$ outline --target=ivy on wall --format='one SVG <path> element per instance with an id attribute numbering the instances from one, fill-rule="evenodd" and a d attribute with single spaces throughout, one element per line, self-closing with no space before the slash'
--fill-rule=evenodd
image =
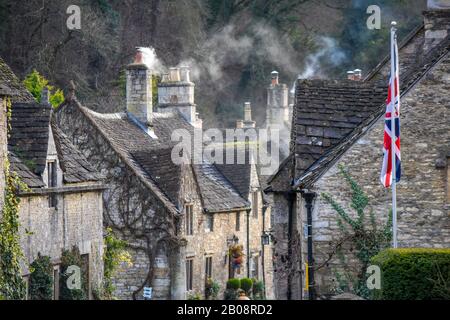
<path id="1" fill-rule="evenodd" d="M 20 199 L 18 195 L 20 191 L 28 189 L 20 180 L 16 174 L 10 172 L 10 164 L 5 156 L 4 170 L 5 178 L 5 199 L 0 220 L 0 296 L 4 299 L 10 299 L 17 300 L 26 298 L 26 287 L 21 275 L 20 261 L 24 256 L 20 245 L 19 228 L 19 209 Z M 7 100 L 7 105 L 8 129 L 11 112 L 11 101 Z"/>
<path id="2" fill-rule="evenodd" d="M 73 246 L 71 250 L 63 250 L 61 257 L 61 265 L 60 282 L 59 280 L 60 286 L 59 299 L 64 300 L 84 300 L 88 299 L 88 295 L 86 283 L 86 275 L 83 269 L 83 263 L 81 255 L 78 246 Z M 68 284 L 72 282 L 74 278 L 76 282 L 78 280 L 71 276 L 77 276 L 68 272 L 69 267 L 76 266 L 80 268 L 80 288 L 71 288 Z"/>
<path id="3" fill-rule="evenodd" d="M 29 292 L 29 296 L 31 300 L 51 300 L 53 297 L 53 288 L 54 284 L 53 273 L 53 268 L 50 257 L 46 256 L 42 256 L 38 252 L 38 257 L 30 266 L 33 271 L 30 276 Z"/>
<path id="4" fill-rule="evenodd" d="M 337 223 L 341 233 L 343 236 L 335 245 L 326 262 L 316 268 L 316 270 L 321 268 L 326 265 L 335 254 L 338 257 L 345 270 L 350 270 L 346 257 L 345 246 L 350 246 L 349 250 L 354 253 L 359 262 L 359 267 L 355 278 L 348 272 L 341 274 L 336 271 L 336 278 L 339 286 L 338 291 L 352 291 L 356 294 L 365 298 L 369 298 L 371 294 L 366 285 L 367 275 L 366 271 L 370 263 L 370 259 L 384 249 L 389 247 L 392 237 L 392 222 L 391 215 L 389 214 L 385 225 L 381 225 L 377 222 L 373 211 L 369 205 L 369 199 L 363 190 L 343 166 L 339 166 L 340 173 L 351 190 L 351 198 L 349 206 L 356 212 L 356 215 L 352 215 L 327 193 L 321 194 L 324 199 L 337 212 Z"/>

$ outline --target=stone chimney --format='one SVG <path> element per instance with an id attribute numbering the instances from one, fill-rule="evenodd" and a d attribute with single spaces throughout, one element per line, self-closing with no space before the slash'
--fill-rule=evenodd
<path id="1" fill-rule="evenodd" d="M 353 81 L 361 81 L 362 79 L 362 70 L 360 69 L 355 69 L 355 70 L 347 72 L 347 79 Z"/>
<path id="2" fill-rule="evenodd" d="M 425 44 L 424 48 L 426 52 L 436 46 L 450 34 L 450 0 L 428 0 L 428 10 L 424 12 L 425 40 Z"/>
<path id="3" fill-rule="evenodd" d="M 279 74 L 276 70 L 271 73 L 271 83 L 267 90 L 267 109 L 266 124 L 267 128 L 280 128 L 284 127 L 285 123 L 289 121 L 289 90 L 286 84 L 279 83 Z"/>
<path id="4" fill-rule="evenodd" d="M 177 111 L 181 113 L 185 119 L 195 127 L 201 127 L 202 120 L 198 118 L 198 114 L 196 111 L 196 107 L 194 99 L 194 94 L 195 84 L 190 79 L 190 71 L 189 67 L 184 66 L 182 67 L 176 67 L 170 68 L 168 74 L 163 74 L 160 84 L 158 86 L 158 112 L 170 112 Z"/>
<path id="5" fill-rule="evenodd" d="M 50 106 L 50 95 L 49 91 L 47 87 L 44 87 L 41 92 L 41 97 L 40 104 L 44 106 Z"/>
<path id="6" fill-rule="evenodd" d="M 243 129 L 251 128 L 255 128 L 256 126 L 256 122 L 254 121 L 252 121 L 251 110 L 251 103 L 249 102 L 245 102 L 244 105 L 244 120 L 237 120 L 236 124 L 236 128 L 245 128 Z"/>
<path id="7" fill-rule="evenodd" d="M 276 71 L 272 71 L 271 76 L 271 82 L 272 86 L 275 86 L 279 84 L 279 73 Z"/>
<path id="8" fill-rule="evenodd" d="M 152 102 L 152 79 L 151 70 L 144 64 L 142 52 L 138 51 L 132 64 L 128 65 L 126 69 L 126 110 L 128 115 L 139 124 L 143 126 L 143 128 L 150 129 L 152 126 L 153 111 Z"/>

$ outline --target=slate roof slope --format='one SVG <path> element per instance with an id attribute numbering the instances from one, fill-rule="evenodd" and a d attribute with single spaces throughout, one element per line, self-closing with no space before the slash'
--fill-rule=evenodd
<path id="1" fill-rule="evenodd" d="M 82 153 L 75 147 L 64 133 L 57 126 L 54 120 L 52 118 L 51 125 L 60 163 L 64 173 L 63 176 L 64 182 L 69 183 L 93 182 L 102 180 L 104 177 L 94 169 L 92 165 L 88 162 Z"/>
<path id="2" fill-rule="evenodd" d="M 13 103 L 11 119 L 11 129 L 8 141 L 8 147 L 11 157 L 12 164 L 18 174 L 27 184 L 31 188 L 44 186 L 41 176 L 45 169 L 46 163 L 51 125 L 59 159 L 62 166 L 64 183 L 73 183 L 93 181 L 98 181 L 102 178 L 87 161 L 83 155 L 78 151 L 68 139 L 52 122 L 52 109 L 50 105 L 45 105 L 34 102 L 32 103 Z M 39 184 L 36 179 L 40 179 Z"/>
<path id="3" fill-rule="evenodd" d="M 9 150 L 15 153 L 19 158 L 24 159 L 35 174 L 41 175 L 45 169 L 49 137 L 49 129 L 51 113 L 51 106 L 46 106 L 35 103 L 14 103 L 12 107 L 11 124 L 11 129 L 10 136 L 8 140 L 8 146 Z"/>
<path id="4" fill-rule="evenodd" d="M 249 198 L 250 189 L 251 185 L 251 179 L 252 161 L 254 161 L 254 158 L 250 158 L 251 154 L 250 149 L 242 145 L 238 145 L 227 143 L 224 148 L 223 164 L 215 164 L 215 166 L 227 179 L 237 190 L 241 196 L 245 199 Z M 227 153 L 234 152 L 234 161 L 231 163 L 227 162 Z M 242 152 L 245 157 L 244 159 L 238 159 L 238 152 Z"/>
<path id="5" fill-rule="evenodd" d="M 296 166 L 296 177 L 304 173 L 312 164 L 323 156 L 325 152 L 337 146 L 343 139 L 368 118 L 377 113 L 385 100 L 385 88 L 366 83 L 344 80 L 346 81 L 299 80 L 296 95 L 297 102 L 293 120 L 294 122 Z"/>
<path id="6" fill-rule="evenodd" d="M 11 100 L 14 102 L 34 102 L 35 100 L 31 94 L 24 86 L 1 57 L 0 58 L 0 91 L 2 87 L 4 91 L 10 91 L 3 94 L 7 93 L 12 96 Z"/>
<path id="7" fill-rule="evenodd" d="M 331 145 L 320 154 L 318 153 L 322 149 L 309 147 L 301 144 L 308 144 L 301 127 L 296 133 L 296 152 L 299 152 L 299 158 L 297 162 L 295 186 L 299 186 L 305 188 L 309 187 L 354 143 L 384 114 L 385 107 L 383 99 L 377 107 L 375 102 L 378 98 L 369 101 L 374 104 L 372 111 L 367 113 L 356 126 L 347 133 L 344 132 L 340 140 Z M 401 94 L 406 95 L 422 77 L 435 65 L 442 59 L 449 54 L 450 48 L 450 35 L 437 46 L 424 55 L 415 54 L 415 59 L 408 62 L 404 67 L 401 77 Z M 307 82 L 300 82 L 297 88 L 297 98 L 296 111 L 300 111 L 295 117 L 295 122 L 300 119 L 304 108 L 309 106 L 314 107 L 313 101 L 315 96 L 319 95 L 323 96 L 325 91 L 323 89 L 310 92 L 308 88 Z M 387 85 L 384 83 L 383 93 L 377 94 L 381 81 L 369 81 L 361 84 L 361 86 L 368 86 L 373 85 L 374 89 L 374 96 L 381 98 L 386 96 Z M 337 94 L 329 96 L 324 95 L 328 101 L 338 98 Z M 341 101 L 344 105 L 350 103 L 351 97 L 346 101 Z M 424 36 L 421 32 L 417 32 L 416 37 Z M 410 41 L 418 41 L 413 36 Z M 326 106 L 319 109 L 322 110 L 327 110 Z M 347 124 L 352 124 L 352 121 L 346 121 Z M 371 77 L 377 79 L 374 73 Z M 381 67 L 377 67 L 380 73 Z M 346 88 L 343 84 L 342 88 Z M 303 92 L 307 92 L 306 96 Z"/>
<path id="8" fill-rule="evenodd" d="M 250 206 L 249 202 L 245 200 L 235 188 L 217 169 L 214 165 L 205 163 L 200 165 L 195 165 L 194 168 L 200 191 L 204 208 L 208 212 L 218 212 L 235 210 L 249 208 Z"/>
<path id="9" fill-rule="evenodd" d="M 158 113 L 153 113 L 153 127 L 156 138 L 151 137 L 129 118 L 125 112 L 112 114 L 102 114 L 93 111 L 76 102 L 78 107 L 101 133 L 119 155 L 137 175 L 162 201 L 170 209 L 178 211 L 180 189 L 182 182 L 183 168 L 179 165 L 175 165 L 171 158 L 172 148 L 177 142 L 171 142 L 171 135 L 175 129 L 183 129 L 193 134 L 193 128 L 178 112 Z M 205 210 L 212 212 L 217 212 L 248 207 L 247 203 L 244 199 L 240 199 L 240 195 L 220 173 L 214 166 L 205 164 L 192 166 L 204 205 Z"/>
<path id="10" fill-rule="evenodd" d="M 23 183 L 24 183 L 30 188 L 41 188 L 46 187 L 41 178 L 41 177 L 32 172 L 24 162 L 11 151 L 8 153 L 8 158 L 10 163 L 10 167 L 11 171 L 16 173 Z"/>

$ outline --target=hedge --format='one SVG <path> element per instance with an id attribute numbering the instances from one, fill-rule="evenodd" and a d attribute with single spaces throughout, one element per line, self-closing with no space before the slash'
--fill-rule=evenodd
<path id="1" fill-rule="evenodd" d="M 435 300 L 450 299 L 450 249 L 439 249 L 412 248 L 408 249 L 388 249 L 381 252 L 371 259 L 372 264 L 380 266 L 381 272 L 381 290 L 374 290 L 374 298 L 385 300 Z"/>

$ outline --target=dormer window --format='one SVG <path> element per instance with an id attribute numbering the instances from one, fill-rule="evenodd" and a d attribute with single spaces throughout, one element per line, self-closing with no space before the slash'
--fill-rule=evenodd
<path id="1" fill-rule="evenodd" d="M 53 188 L 57 187 L 57 165 L 56 161 L 48 161 L 47 164 L 47 172 L 48 180 L 47 184 L 48 188 Z M 57 205 L 57 198 L 55 194 L 50 194 L 49 197 L 49 207 L 56 207 Z"/>

